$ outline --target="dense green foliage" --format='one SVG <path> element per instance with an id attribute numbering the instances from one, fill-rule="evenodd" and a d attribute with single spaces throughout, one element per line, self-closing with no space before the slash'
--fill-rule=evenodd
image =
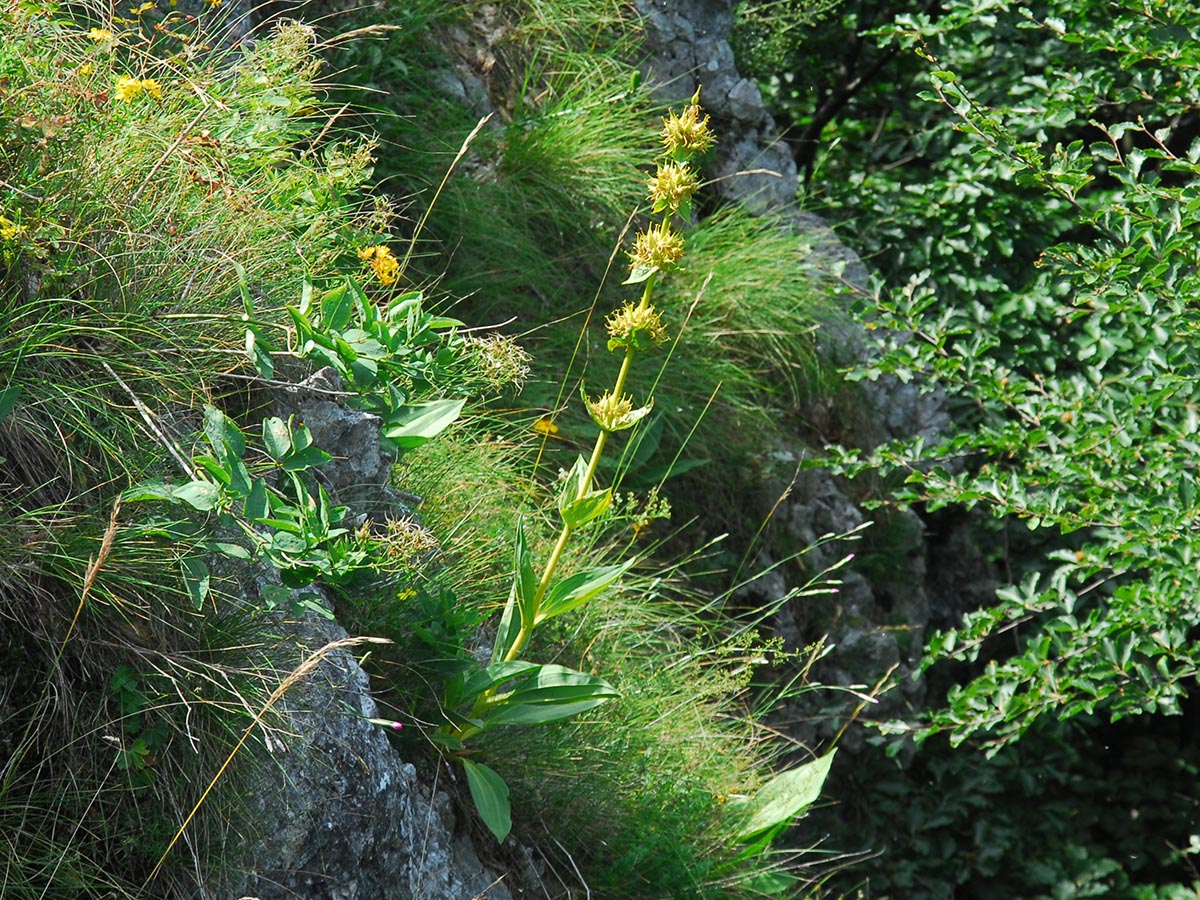
<path id="1" fill-rule="evenodd" d="M 864 321 L 881 336 L 882 355 L 857 378 L 899 377 L 948 391 L 955 432 L 925 443 L 911 441 L 838 456 L 843 472 L 877 470 L 902 483 L 893 498 L 929 513 L 952 503 L 991 512 L 995 522 L 981 523 L 1003 583 L 993 604 L 930 640 L 926 666 L 951 658 L 964 664 L 944 706 L 932 710 L 917 736 L 946 731 L 958 752 L 932 738 L 905 772 L 881 765 L 880 809 L 907 810 L 906 827 L 872 826 L 874 846 L 891 845 L 870 883 L 881 895 L 945 897 L 959 881 L 976 897 L 1002 884 L 1006 896 L 1191 896 L 1191 889 L 1152 886 L 1188 876 L 1186 867 L 1158 869 L 1123 848 L 1124 837 L 1104 827 L 1104 817 L 1129 815 L 1096 772 L 1113 729 L 1104 720 L 1180 712 L 1197 674 L 1197 420 L 1195 315 L 1200 56 L 1192 36 L 1200 23 L 1194 4 L 1066 1 L 1023 6 L 1001 1 L 930 3 L 921 8 L 869 1 L 845 5 L 798 41 L 775 41 L 748 17 L 741 47 L 767 85 L 807 175 L 804 202 L 832 218 L 880 275 L 855 301 Z M 1148 856 L 1187 846 L 1195 827 L 1195 801 L 1187 799 L 1153 827 L 1126 821 Z M 1168 723 L 1145 719 L 1140 727 L 1162 737 L 1161 754 L 1142 760 L 1159 768 L 1133 792 L 1146 797 L 1187 764 L 1186 741 Z M 1096 786 L 1068 802 L 1069 816 L 1054 813 L 1055 789 L 1031 823 L 1016 797 L 1036 798 L 1052 782 Z M 1048 782 L 1019 788 L 1009 774 L 1016 759 L 1034 760 Z M 953 825 L 980 794 L 986 797 L 971 837 L 955 837 Z M 903 734 L 921 723 L 895 722 L 890 730 Z M 1000 754 L 983 763 L 969 747 Z M 1006 864 L 984 867 L 985 851 Z M 1076 716 L 1087 726 L 1055 725 Z M 1026 862 L 1019 878 L 1006 866 Z"/>

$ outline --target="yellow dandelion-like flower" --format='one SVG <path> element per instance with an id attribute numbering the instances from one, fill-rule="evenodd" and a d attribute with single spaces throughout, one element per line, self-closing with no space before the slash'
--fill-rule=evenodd
<path id="1" fill-rule="evenodd" d="M 668 154 L 677 159 L 685 159 L 696 153 L 706 152 L 714 143 L 715 138 L 709 127 L 710 117 L 703 114 L 698 104 L 699 92 L 698 89 L 690 104 L 680 113 L 671 112 L 663 121 L 664 125 L 661 135 L 664 148 Z"/>
<path id="2" fill-rule="evenodd" d="M 543 416 L 534 422 L 532 426 L 532 430 L 540 435 L 549 436 L 553 436 L 559 434 L 559 428 L 549 417 Z"/>
<path id="3" fill-rule="evenodd" d="M 114 96 L 117 101 L 127 102 L 136 98 L 141 95 L 146 94 L 158 100 L 163 98 L 162 89 L 158 82 L 153 79 L 136 79 L 129 76 L 121 76 L 117 79 Z"/>
<path id="4" fill-rule="evenodd" d="M 671 268 L 677 264 L 684 254 L 684 240 L 681 234 L 673 230 L 665 219 L 637 235 L 633 248 L 629 255 L 632 262 L 632 273 L 625 283 L 635 283 L 646 280 L 654 272 Z"/>
<path id="5" fill-rule="evenodd" d="M 6 217 L 0 216 L 0 239 L 6 241 L 13 241 L 22 235 L 26 230 L 24 226 L 15 223 Z"/>
<path id="6" fill-rule="evenodd" d="M 376 245 L 359 249 L 358 254 L 362 261 L 369 264 L 375 275 L 383 285 L 390 286 L 395 282 L 399 274 L 400 266 L 399 262 L 388 247 L 384 245 Z"/>
<path id="7" fill-rule="evenodd" d="M 648 190 L 653 203 L 653 211 L 657 213 L 667 210 L 678 212 L 683 205 L 687 203 L 700 186 L 695 171 L 685 163 L 669 162 L 660 164 L 656 173 L 648 182 Z"/>
<path id="8" fill-rule="evenodd" d="M 652 408 L 652 403 L 640 408 L 633 408 L 632 399 L 627 395 L 617 395 L 607 391 L 595 400 L 585 397 L 585 404 L 593 421 L 604 431 L 611 432 L 629 429 L 648 414 Z"/>
<path id="9" fill-rule="evenodd" d="M 94 27 L 89 30 L 87 35 L 91 40 L 97 44 L 110 44 L 115 43 L 116 38 L 114 33 L 110 30 L 101 28 Z"/>
<path id="10" fill-rule="evenodd" d="M 640 351 L 659 345 L 667 341 L 667 335 L 661 316 L 653 306 L 627 303 L 607 317 L 605 325 L 610 337 L 608 347 L 610 351 L 624 346 Z"/>

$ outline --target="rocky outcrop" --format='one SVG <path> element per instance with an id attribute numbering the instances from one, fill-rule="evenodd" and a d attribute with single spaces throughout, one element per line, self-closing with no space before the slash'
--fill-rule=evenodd
<path id="1" fill-rule="evenodd" d="M 282 724 L 270 742 L 273 765 L 263 766 L 251 810 L 260 835 L 249 855 L 251 862 L 234 896 L 274 900 L 374 900 L 385 897 L 400 900 L 511 900 L 502 878 L 484 869 L 469 839 L 458 828 L 448 796 L 419 776 L 415 766 L 401 759 L 382 728 L 368 720 L 379 716 L 365 674 L 349 650 L 336 645 L 348 639 L 345 632 L 334 623 L 312 618 L 300 626 L 297 642 L 321 657 L 314 671 L 286 698 Z"/>
<path id="2" fill-rule="evenodd" d="M 449 796 L 396 751 L 384 727 L 369 721 L 379 716 L 366 674 L 351 651 L 353 643 L 337 623 L 311 612 L 279 618 L 281 658 L 292 657 L 294 685 L 284 694 L 271 725 L 249 815 L 257 836 L 245 851 L 244 871 L 232 877 L 224 895 L 272 900 L 475 900 L 511 900 L 503 878 L 485 869 L 467 835 L 457 824 Z M 315 444 L 335 456 L 316 473 L 330 495 L 364 516 L 412 519 L 406 496 L 388 486 L 394 459 L 380 447 L 380 419 L 346 406 L 336 374 L 324 369 L 301 384 L 278 391 L 273 404 L 275 414 L 303 421 L 313 433 Z M 272 571 L 241 572 L 242 592 L 250 602 L 278 577 Z M 301 589 L 329 609 L 329 599 L 315 586 Z"/>

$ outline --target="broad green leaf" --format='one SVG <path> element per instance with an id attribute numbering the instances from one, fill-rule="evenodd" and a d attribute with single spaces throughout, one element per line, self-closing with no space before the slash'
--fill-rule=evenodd
<path id="1" fill-rule="evenodd" d="M 559 508 L 565 524 L 572 529 L 576 529 L 601 516 L 611 507 L 612 493 L 611 488 L 590 492 L 568 504 L 565 508 Z"/>
<path id="2" fill-rule="evenodd" d="M 587 485 L 583 483 L 587 472 L 588 464 L 583 455 L 578 455 L 575 462 L 563 480 L 557 502 L 558 508 L 561 514 L 573 504 L 580 495 L 586 492 Z"/>
<path id="3" fill-rule="evenodd" d="M 301 292 L 300 302 L 297 312 L 306 317 L 311 308 L 313 292 L 313 285 L 310 279 L 306 275 L 303 281 Z"/>
<path id="4" fill-rule="evenodd" d="M 306 548 L 306 543 L 300 536 L 284 531 L 277 531 L 271 534 L 268 544 L 272 550 L 287 554 L 302 554 Z"/>
<path id="5" fill-rule="evenodd" d="M 379 368 L 377 362 L 372 359 L 359 357 L 349 364 L 349 369 L 353 377 L 354 384 L 360 389 L 369 388 L 377 382 Z"/>
<path id="6" fill-rule="evenodd" d="M 507 654 L 514 643 L 520 630 L 520 615 L 517 609 L 516 590 L 514 583 L 502 614 L 493 648 L 492 663 L 496 664 Z"/>
<path id="7" fill-rule="evenodd" d="M 537 613 L 535 624 L 552 617 L 580 607 L 596 597 L 633 567 L 635 560 L 629 560 L 618 565 L 601 567 L 576 573 L 553 584 L 548 591 Z"/>
<path id="8" fill-rule="evenodd" d="M 228 457 L 228 470 L 230 478 L 228 488 L 239 498 L 247 497 L 251 491 L 252 479 L 249 472 L 242 459 L 235 457 Z"/>
<path id="9" fill-rule="evenodd" d="M 291 430 L 281 418 L 271 417 L 264 420 L 262 428 L 263 441 L 269 455 L 276 461 L 280 461 L 292 450 L 292 443 Z"/>
<path id="10" fill-rule="evenodd" d="M 282 461 L 282 466 L 285 471 L 295 472 L 304 470 L 322 465 L 332 459 L 331 454 L 314 446 L 310 446 L 300 450 L 295 450 L 284 457 Z"/>
<path id="11" fill-rule="evenodd" d="M 509 693 L 500 697 L 483 720 L 488 727 L 500 725 L 536 725 L 561 720 L 591 709 L 620 694 L 602 678 L 555 665 L 543 665 L 532 677 L 523 680 Z"/>
<path id="12" fill-rule="evenodd" d="M 227 542 L 217 541 L 211 541 L 200 545 L 204 548 L 221 554 L 228 557 L 248 561 L 253 557 L 250 551 L 241 545 Z"/>
<path id="13" fill-rule="evenodd" d="M 251 488 L 244 505 L 244 516 L 251 521 L 256 521 L 267 518 L 270 513 L 269 502 L 265 483 L 263 479 L 259 478 L 253 480 Z"/>
<path id="14" fill-rule="evenodd" d="M 321 320 L 322 328 L 327 332 L 339 332 L 345 329 L 350 322 L 353 310 L 353 294 L 346 284 L 327 292 L 321 299 Z"/>
<path id="15" fill-rule="evenodd" d="M 555 664 L 546 664 L 538 667 L 537 671 L 527 678 L 522 680 L 509 696 L 515 702 L 531 704 L 557 704 L 597 698 L 609 699 L 620 696 L 614 687 L 602 678 Z"/>
<path id="16" fill-rule="evenodd" d="M 19 385 L 9 385 L 0 390 L 0 420 L 2 420 L 11 412 L 21 393 L 22 389 Z"/>
<path id="17" fill-rule="evenodd" d="M 606 695 L 595 699 L 556 704 L 505 704 L 486 716 L 484 721 L 485 728 L 505 725 L 536 726 L 564 720 L 592 709 L 611 698 Z"/>
<path id="18" fill-rule="evenodd" d="M 206 436 L 216 455 L 219 459 L 224 457 L 227 453 L 239 458 L 245 454 L 246 446 L 244 438 L 240 430 L 230 419 L 212 405 L 206 404 L 204 408 L 204 428 Z"/>
<path id="19" fill-rule="evenodd" d="M 176 488 L 161 481 L 147 481 L 129 488 L 120 495 L 123 502 L 137 502 L 158 500 L 163 501 L 176 501 Z"/>
<path id="20" fill-rule="evenodd" d="M 626 285 L 632 285 L 645 282 L 659 270 L 657 266 L 638 265 L 632 268 L 629 277 L 622 283 Z"/>
<path id="21" fill-rule="evenodd" d="M 213 509 L 219 504 L 221 492 L 218 486 L 206 481 L 193 481 L 171 489 L 171 498 L 176 501 L 185 503 L 200 511 L 208 511 Z"/>
<path id="22" fill-rule="evenodd" d="M 252 326 L 248 326 L 245 333 L 245 347 L 248 357 L 261 377 L 265 379 L 271 379 L 274 374 L 274 361 L 271 354 L 272 346 L 263 335 L 261 329 Z"/>
<path id="23" fill-rule="evenodd" d="M 637 473 L 645 467 L 660 447 L 665 431 L 665 415 L 660 412 L 652 415 L 643 427 L 630 439 L 629 448 L 625 451 L 623 464 L 626 476 Z"/>
<path id="24" fill-rule="evenodd" d="M 515 541 L 514 582 L 518 609 L 522 625 L 527 631 L 534 623 L 534 604 L 536 597 L 538 578 L 533 568 L 522 522 L 518 521 Z"/>
<path id="25" fill-rule="evenodd" d="M 203 559 L 196 557 L 185 557 L 180 560 L 181 570 L 185 587 L 194 607 L 198 609 L 202 608 L 210 589 L 211 578 L 209 569 Z"/>
<path id="26" fill-rule="evenodd" d="M 422 293 L 418 291 L 413 291 L 396 298 L 388 308 L 386 317 L 389 322 L 394 322 L 409 315 L 409 313 L 415 310 L 419 311 L 423 297 Z"/>
<path id="27" fill-rule="evenodd" d="M 538 664 L 517 660 L 516 661 L 495 663 L 483 669 L 474 672 L 467 676 L 461 687 L 461 702 L 465 703 L 473 700 L 492 687 L 522 675 L 530 675 L 531 671 L 541 668 Z"/>
<path id="28" fill-rule="evenodd" d="M 753 875 L 741 885 L 745 889 L 760 895 L 773 896 L 784 896 L 795 890 L 801 882 L 799 878 L 785 871 L 779 870 L 761 872 Z"/>
<path id="29" fill-rule="evenodd" d="M 271 583 L 263 586 L 260 593 L 260 597 L 267 609 L 275 609 L 285 603 L 289 603 L 291 598 L 291 590 L 284 585 Z"/>
<path id="30" fill-rule="evenodd" d="M 296 327 L 297 342 L 300 347 L 304 347 L 313 338 L 315 330 L 308 316 L 309 306 L 311 302 L 311 285 L 306 282 L 305 287 L 309 294 L 302 302 L 302 308 L 298 308 L 288 305 L 286 308 Z"/>
<path id="31" fill-rule="evenodd" d="M 482 820 L 498 841 L 502 842 L 511 830 L 511 809 L 508 786 L 496 772 L 487 766 L 464 758 L 462 762 L 467 777 L 469 789 L 477 810 Z"/>
<path id="32" fill-rule="evenodd" d="M 759 790 L 746 806 L 747 819 L 739 830 L 739 840 L 749 840 L 761 832 L 787 822 L 818 799 L 836 753 L 836 747 L 823 756 L 776 776 Z"/>
<path id="33" fill-rule="evenodd" d="M 384 429 L 385 436 L 392 440 L 400 449 L 410 449 L 418 446 L 435 437 L 451 425 L 459 416 L 467 400 L 463 399 L 446 399 L 408 408 Z"/>

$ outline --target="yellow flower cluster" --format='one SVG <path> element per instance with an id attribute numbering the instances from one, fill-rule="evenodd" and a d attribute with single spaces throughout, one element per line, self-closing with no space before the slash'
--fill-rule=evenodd
<path id="1" fill-rule="evenodd" d="M 679 115 L 673 111 L 663 120 L 664 124 L 661 134 L 663 145 L 668 155 L 676 159 L 685 159 L 696 153 L 706 152 L 713 145 L 715 138 L 709 127 L 710 116 L 703 115 L 699 104 L 699 89 L 690 103 Z"/>
<path id="2" fill-rule="evenodd" d="M 605 323 L 610 339 L 608 343 L 609 351 L 621 347 L 630 347 L 636 350 L 644 350 L 663 343 L 667 340 L 666 330 L 659 312 L 653 306 L 627 303 L 619 309 L 610 314 Z"/>
<path id="3" fill-rule="evenodd" d="M 651 412 L 652 404 L 639 408 L 634 408 L 631 397 L 626 394 L 618 394 L 607 391 L 594 400 L 585 396 L 585 404 L 593 421 L 605 432 L 613 432 L 629 429 Z"/>
<path id="4" fill-rule="evenodd" d="M 384 245 L 376 245 L 358 250 L 358 256 L 365 263 L 369 263 L 375 275 L 383 285 L 390 286 L 396 281 L 400 270 L 400 265 L 390 249 Z"/>
<path id="5" fill-rule="evenodd" d="M 659 163 L 656 174 L 648 182 L 649 193 L 654 205 L 652 210 L 656 213 L 668 210 L 672 213 L 677 213 L 699 188 L 699 182 L 695 171 L 687 163 L 673 162 Z"/>
<path id="6" fill-rule="evenodd" d="M 161 86 L 153 79 L 136 79 L 129 76 L 122 76 L 117 79 L 114 97 L 117 101 L 126 102 L 134 99 L 143 94 L 148 95 L 160 101 L 163 97 Z"/>
<path id="7" fill-rule="evenodd" d="M 644 270 L 657 271 L 673 267 L 684 256 L 684 241 L 682 235 L 672 229 L 669 222 L 665 219 L 636 236 L 633 249 L 630 256 L 634 270 Z"/>
<path id="8" fill-rule="evenodd" d="M 700 186 L 697 170 L 690 162 L 693 156 L 710 148 L 715 140 L 709 126 L 709 117 L 701 112 L 698 90 L 682 113 L 672 112 L 665 118 L 661 137 L 665 152 L 658 160 L 655 175 L 648 180 L 647 187 L 653 204 L 652 213 L 663 215 L 660 221 L 637 235 L 630 255 L 632 272 L 625 284 L 647 282 L 658 272 L 674 267 L 684 256 L 684 239 L 671 225 L 671 220 L 677 216 L 684 220 L 689 219 L 691 199 Z M 618 339 L 617 346 L 630 346 Z"/>
<path id="9" fill-rule="evenodd" d="M 14 222 L 3 216 L 0 216 L 0 239 L 7 241 L 13 241 L 22 235 L 26 231 L 25 227 Z"/>

